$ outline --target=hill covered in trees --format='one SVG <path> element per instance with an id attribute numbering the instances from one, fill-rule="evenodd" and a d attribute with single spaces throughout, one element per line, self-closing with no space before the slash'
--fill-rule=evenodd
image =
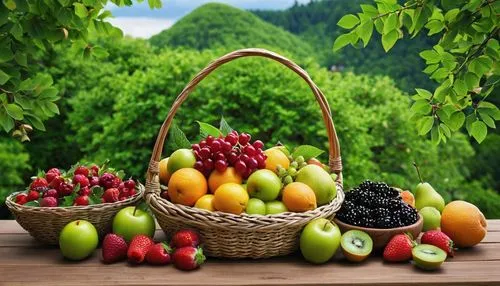
<path id="1" fill-rule="evenodd" d="M 312 48 L 300 38 L 284 30 L 266 22 L 249 12 L 238 9 L 224 4 L 210 3 L 199 7 L 181 19 L 168 29 L 150 38 L 151 44 L 158 47 L 182 47 L 199 50 L 219 48 L 227 50 L 231 50 L 250 47 L 271 47 L 276 50 L 281 51 L 288 51 L 299 58 L 307 57 L 312 54 Z"/>

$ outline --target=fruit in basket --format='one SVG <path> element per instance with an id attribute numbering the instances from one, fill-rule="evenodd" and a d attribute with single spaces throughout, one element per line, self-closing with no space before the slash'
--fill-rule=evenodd
<path id="1" fill-rule="evenodd" d="M 59 197 L 61 197 L 68 196 L 72 194 L 75 186 L 68 182 L 62 182 L 59 186 L 57 190 L 58 190 Z"/>
<path id="2" fill-rule="evenodd" d="M 75 174 L 72 181 L 73 183 L 73 185 L 80 185 L 80 189 L 81 188 L 89 186 L 89 180 L 86 176 L 79 174 Z"/>
<path id="3" fill-rule="evenodd" d="M 247 191 L 239 184 L 233 183 L 227 183 L 220 186 L 216 191 L 214 195 L 213 205 L 216 210 L 229 213 L 236 214 L 240 214 L 245 211 L 249 198 Z"/>
<path id="4" fill-rule="evenodd" d="M 34 201 L 39 199 L 40 195 L 38 191 L 35 191 L 31 190 L 30 192 L 29 190 L 27 197 L 27 201 Z"/>
<path id="5" fill-rule="evenodd" d="M 413 261 L 416 266 L 424 270 L 434 270 L 440 267 L 442 263 L 446 260 L 447 256 L 445 251 L 435 246 L 427 244 L 422 244 L 413 248 L 412 253 Z"/>
<path id="6" fill-rule="evenodd" d="M 84 177 L 88 177 L 90 172 L 88 168 L 84 166 L 79 166 L 75 169 L 74 173 L 75 177 L 76 175 L 80 175 Z"/>
<path id="7" fill-rule="evenodd" d="M 357 187 L 347 192 L 343 203 L 340 209 L 336 214 L 336 218 L 348 224 L 365 227 L 376 228 L 392 228 L 411 225 L 417 222 L 419 217 L 416 209 L 403 202 L 399 195 L 399 191 L 382 182 L 374 182 L 367 180 Z"/>
<path id="8" fill-rule="evenodd" d="M 41 192 L 46 190 L 47 188 L 48 190 L 49 185 L 46 179 L 44 178 L 35 178 L 31 184 L 30 185 L 29 189 L 34 191 Z"/>
<path id="9" fill-rule="evenodd" d="M 127 257 L 130 262 L 138 264 L 143 262 L 149 249 L 154 245 L 154 241 L 148 236 L 140 234 L 135 236 L 134 236 L 131 241 L 127 252 Z"/>
<path id="10" fill-rule="evenodd" d="M 283 189 L 282 194 L 282 200 L 285 205 L 289 211 L 296 212 L 303 212 L 317 208 L 315 192 L 307 185 L 298 181 L 293 183 L 289 184 Z"/>
<path id="11" fill-rule="evenodd" d="M 342 235 L 341 240 L 341 246 L 343 253 L 347 260 L 354 262 L 360 262 L 364 260 L 369 256 L 373 249 L 373 242 L 370 236 L 366 233 L 362 231 L 358 230 L 349 230 Z"/>
<path id="12" fill-rule="evenodd" d="M 195 247 L 199 246 L 201 241 L 199 234 L 195 231 L 191 229 L 185 229 L 177 231 L 173 236 L 172 236 L 170 244 L 173 248 L 178 248 L 190 246 Z"/>
<path id="13" fill-rule="evenodd" d="M 273 201 L 265 202 L 266 210 L 266 215 L 277 214 L 281 213 L 288 212 L 288 210 L 283 202 L 275 200 L 276 201 Z"/>
<path id="14" fill-rule="evenodd" d="M 301 169 L 297 174 L 295 181 L 303 183 L 307 185 L 312 188 L 315 193 L 318 206 L 327 204 L 335 198 L 337 190 L 335 182 L 330 175 L 330 174 L 320 167 L 316 165 L 307 165 Z"/>
<path id="15" fill-rule="evenodd" d="M 280 166 L 283 168 L 288 169 L 290 165 L 290 161 L 285 153 L 278 148 L 280 147 L 272 147 L 272 148 L 265 150 L 264 153 L 266 154 L 267 158 L 265 161 L 265 168 L 274 172 L 277 172 L 277 167 Z"/>
<path id="16" fill-rule="evenodd" d="M 336 224 L 324 218 L 319 218 L 313 220 L 306 225 L 300 236 L 300 249 L 303 256 L 309 262 L 317 264 L 325 263 L 333 257 L 339 247 L 341 238 L 341 234 L 340 230 Z"/>
<path id="17" fill-rule="evenodd" d="M 128 246 L 124 238 L 116 234 L 110 233 L 105 236 L 102 245 L 102 258 L 104 263 L 112 263 L 127 259 L 127 254 Z"/>
<path id="18" fill-rule="evenodd" d="M 241 184 L 243 180 L 243 178 L 238 174 L 234 168 L 235 167 L 228 167 L 223 171 L 213 170 L 210 175 L 208 180 L 208 184 L 210 192 L 213 193 L 217 190 L 218 187 L 226 183 L 234 183 Z"/>
<path id="19" fill-rule="evenodd" d="M 266 213 L 266 205 L 262 200 L 255 198 L 250 198 L 247 205 L 246 209 L 246 213 L 248 214 L 252 214 L 265 215 Z"/>
<path id="20" fill-rule="evenodd" d="M 114 174 L 108 173 L 104 173 L 99 179 L 99 185 L 106 189 L 119 187 L 117 186 L 115 186 L 115 181 L 116 177 Z"/>
<path id="21" fill-rule="evenodd" d="M 16 195 L 15 199 L 15 203 L 22 205 L 23 205 L 28 202 L 27 198 L 27 194 L 23 193 L 19 193 L 21 194 Z"/>
<path id="22" fill-rule="evenodd" d="M 110 188 L 103 192 L 102 199 L 105 201 L 103 202 L 111 203 L 116 202 L 119 200 L 120 192 L 117 188 Z"/>
<path id="23" fill-rule="evenodd" d="M 194 206 L 195 208 L 204 209 L 210 211 L 215 211 L 213 204 L 214 195 L 212 194 L 205 194 L 207 195 L 203 195 L 200 199 L 199 198 L 196 202 Z"/>
<path id="24" fill-rule="evenodd" d="M 204 263 L 206 259 L 203 253 L 202 248 L 198 248 L 187 246 L 189 247 L 185 247 L 179 248 L 175 250 L 172 256 L 173 263 L 175 267 L 181 270 L 193 270 L 197 268 Z"/>
<path id="25" fill-rule="evenodd" d="M 280 192 L 282 185 L 281 181 L 277 175 L 273 172 L 269 170 L 263 169 L 254 172 L 248 179 L 247 184 L 247 190 L 249 195 L 256 198 L 260 199 L 264 201 L 270 201 L 275 200 L 278 196 Z"/>
<path id="26" fill-rule="evenodd" d="M 158 243 L 154 245 L 148 250 L 148 251 L 145 258 L 148 263 L 154 265 L 165 265 L 170 263 L 171 261 L 171 256 L 172 250 L 167 244 L 163 243 Z"/>
<path id="27" fill-rule="evenodd" d="M 440 231 L 436 230 L 429 230 L 431 231 L 427 231 L 422 235 L 421 239 L 421 243 L 424 244 L 429 244 L 438 247 L 446 252 L 449 256 L 453 257 L 454 255 L 454 244 L 452 240 L 444 233 Z"/>
<path id="28" fill-rule="evenodd" d="M 75 198 L 74 205 L 77 206 L 86 206 L 90 204 L 89 199 L 90 198 L 86 195 L 82 196 L 79 196 Z"/>
<path id="29" fill-rule="evenodd" d="M 168 165 L 169 157 L 162 159 L 159 163 L 159 178 L 161 183 L 165 185 L 168 185 L 168 182 L 171 176 L 171 174 L 168 170 Z"/>
<path id="30" fill-rule="evenodd" d="M 182 168 L 173 173 L 169 181 L 168 186 L 169 197 L 173 203 L 182 204 L 188 206 L 194 206 L 197 200 L 207 193 L 208 188 L 207 183 L 205 177 L 202 173 L 195 169 L 191 168 Z"/>
<path id="31" fill-rule="evenodd" d="M 415 244 L 410 235 L 406 234 L 398 234 L 393 236 L 384 249 L 383 255 L 383 259 L 388 262 L 402 262 L 409 261 L 412 257 L 412 250 Z"/>
<path id="32" fill-rule="evenodd" d="M 44 197 L 40 202 L 40 207 L 57 207 L 58 205 L 58 203 L 57 198 L 53 197 Z"/>
<path id="33" fill-rule="evenodd" d="M 314 165 L 316 165 L 322 168 L 324 168 L 324 164 L 316 158 L 312 158 L 308 160 L 307 159 L 307 164 Z"/>
<path id="34" fill-rule="evenodd" d="M 423 207 L 430 206 L 435 208 L 439 211 L 442 212 L 444 208 L 445 204 L 443 197 L 427 182 L 423 182 L 418 166 L 414 163 L 420 182 L 415 189 L 415 205 L 418 210 L 422 209 Z"/>
<path id="35" fill-rule="evenodd" d="M 52 197 L 56 198 L 58 197 L 58 193 L 57 190 L 53 189 L 48 189 L 47 191 L 43 192 L 42 197 Z"/>
<path id="36" fill-rule="evenodd" d="M 98 245 L 98 234 L 96 229 L 90 222 L 83 220 L 77 220 L 67 224 L 62 230 L 59 237 L 59 243 L 60 249 L 64 257 L 73 260 L 81 260 L 91 255 Z"/>
<path id="37" fill-rule="evenodd" d="M 192 150 L 186 149 L 178 149 L 172 153 L 168 160 L 167 169 L 169 173 L 173 175 L 177 170 L 184 168 L 193 168 L 196 161 L 195 155 L 194 154 Z"/>
<path id="38" fill-rule="evenodd" d="M 423 231 L 426 231 L 440 228 L 441 214 L 436 208 L 432 207 L 423 207 L 419 212 L 420 215 L 422 215 L 424 222 L 423 227 Z"/>
<path id="39" fill-rule="evenodd" d="M 122 209 L 116 215 L 113 220 L 112 228 L 114 233 L 121 236 L 128 242 L 130 242 L 134 236 L 141 234 L 151 237 L 153 237 L 155 230 L 155 222 L 153 217 L 147 212 L 137 208 L 137 207 L 130 206 Z"/>
<path id="40" fill-rule="evenodd" d="M 448 235 L 453 241 L 457 247 L 471 247 L 482 241 L 487 232 L 487 223 L 485 218 L 481 211 L 474 205 L 465 201 L 458 200 L 448 203 L 443 210 L 441 217 L 441 231 Z"/>

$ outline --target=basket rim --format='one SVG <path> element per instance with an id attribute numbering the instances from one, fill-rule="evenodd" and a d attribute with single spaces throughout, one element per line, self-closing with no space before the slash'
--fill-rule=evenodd
<path id="1" fill-rule="evenodd" d="M 111 203 L 101 203 L 92 205 L 84 206 L 51 207 L 47 207 L 27 206 L 16 203 L 12 198 L 16 195 L 22 193 L 23 191 L 14 192 L 7 196 L 5 202 L 9 209 L 10 210 L 16 209 L 16 211 L 24 211 L 43 212 L 62 213 L 74 211 L 91 210 L 103 210 L 116 207 L 123 204 L 127 204 L 138 201 L 142 198 L 145 191 L 145 187 L 138 181 L 136 186 L 137 192 L 135 195 L 125 200 L 115 202 Z"/>

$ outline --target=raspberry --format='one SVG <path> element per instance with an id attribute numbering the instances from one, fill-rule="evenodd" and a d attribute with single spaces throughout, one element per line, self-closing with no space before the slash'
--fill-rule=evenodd
<path id="1" fill-rule="evenodd" d="M 81 188 L 89 186 L 89 179 L 85 176 L 81 174 L 75 174 L 73 178 L 73 183 L 74 185 L 78 185 L 79 184 Z"/>
<path id="2" fill-rule="evenodd" d="M 105 188 L 106 189 L 113 188 L 115 177 L 113 174 L 109 173 L 105 173 L 100 177 L 99 181 L 99 185 Z"/>

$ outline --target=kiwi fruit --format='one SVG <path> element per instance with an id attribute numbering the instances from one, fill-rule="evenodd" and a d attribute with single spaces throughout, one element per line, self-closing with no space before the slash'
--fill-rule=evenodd
<path id="1" fill-rule="evenodd" d="M 373 242 L 371 238 L 367 233 L 360 230 L 349 230 L 342 235 L 341 240 L 341 247 L 344 255 L 349 261 L 354 262 L 360 262 L 364 260 L 369 256 L 373 249 Z"/>
<path id="2" fill-rule="evenodd" d="M 413 248 L 412 253 L 414 264 L 418 267 L 425 270 L 434 270 L 440 267 L 441 264 L 446 260 L 447 256 L 446 252 L 439 248 L 435 246 L 428 244 L 421 244 Z"/>

